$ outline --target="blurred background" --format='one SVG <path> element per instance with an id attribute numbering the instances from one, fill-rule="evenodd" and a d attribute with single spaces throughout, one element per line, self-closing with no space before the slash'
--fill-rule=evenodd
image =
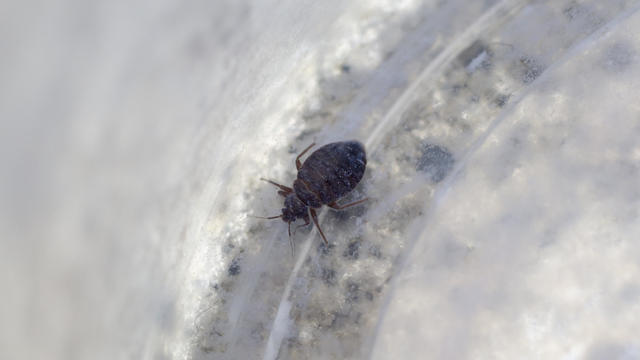
<path id="1" fill-rule="evenodd" d="M 640 359 L 640 71 L 640 2 L 629 0 L 498 1 L 372 0 L 354 2 L 293 0 L 127 1 L 26 0 L 0 3 L 0 281 L 0 359 Z M 285 222 L 251 217 L 279 215 L 282 202 L 274 187 L 258 179 L 264 177 L 289 185 L 295 177 L 294 157 L 311 143 L 321 144 L 355 138 L 366 145 L 368 162 L 364 180 L 343 202 L 368 197 L 368 203 L 344 211 L 324 210 L 320 218 L 330 246 L 323 245 L 315 228 L 302 228 L 294 234 L 295 253 L 291 253 Z"/>

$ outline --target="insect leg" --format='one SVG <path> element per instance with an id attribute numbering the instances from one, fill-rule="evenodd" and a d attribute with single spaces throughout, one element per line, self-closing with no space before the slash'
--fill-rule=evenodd
<path id="1" fill-rule="evenodd" d="M 320 227 L 317 219 L 317 215 L 315 211 L 315 209 L 311 208 L 310 209 L 311 216 L 316 226 L 324 241 L 325 245 L 328 245 L 328 242 Z"/>
<path id="2" fill-rule="evenodd" d="M 305 226 L 309 225 L 310 223 L 310 222 L 308 215 L 305 219 L 304 217 L 305 223 L 301 225 L 298 225 L 295 229 L 293 234 L 295 235 L 295 234 L 297 230 L 298 229 Z"/>
<path id="3" fill-rule="evenodd" d="M 368 198 L 366 198 L 359 200 L 345 205 L 341 205 L 337 204 L 337 202 L 333 202 L 326 205 L 332 208 L 340 210 L 343 209 L 360 204 L 361 203 L 368 200 Z"/>
<path id="4" fill-rule="evenodd" d="M 286 186 L 282 185 L 270 180 L 262 178 L 260 178 L 260 180 L 268 182 L 280 188 L 282 190 L 278 192 L 278 193 L 283 196 L 286 197 L 288 194 L 293 192 L 293 189 L 290 188 Z"/>
<path id="5" fill-rule="evenodd" d="M 314 143 L 313 143 L 309 146 L 298 155 L 296 159 L 296 164 L 297 170 L 301 170 L 300 169 L 302 165 L 299 159 L 311 148 L 316 144 Z"/>

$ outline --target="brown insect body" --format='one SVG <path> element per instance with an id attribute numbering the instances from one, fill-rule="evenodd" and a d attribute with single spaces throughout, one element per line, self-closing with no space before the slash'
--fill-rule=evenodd
<path id="1" fill-rule="evenodd" d="M 314 152 L 301 164 L 299 159 L 316 144 L 312 144 L 296 157 L 296 166 L 298 171 L 297 178 L 293 184 L 293 189 L 276 183 L 272 181 L 263 179 L 277 186 L 281 189 L 278 193 L 285 198 L 282 214 L 271 218 L 280 218 L 289 224 L 289 235 L 291 235 L 290 224 L 298 218 L 305 220 L 304 226 L 310 223 L 309 218 L 310 214 L 325 243 L 328 243 L 318 223 L 315 209 L 325 205 L 329 206 L 335 209 L 342 209 L 359 204 L 367 200 L 366 198 L 346 205 L 339 205 L 335 202 L 355 188 L 362 178 L 366 167 L 366 154 L 363 145 L 358 141 L 333 142 L 323 146 Z"/>

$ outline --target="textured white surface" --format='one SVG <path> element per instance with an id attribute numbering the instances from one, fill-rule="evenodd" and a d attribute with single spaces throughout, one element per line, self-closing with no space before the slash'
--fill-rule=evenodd
<path id="1" fill-rule="evenodd" d="M 369 1 L 346 4 L 341 1 L 68 1 L 6 2 L 0 5 L 0 79 L 0 280 L 4 289 L 0 304 L 0 359 L 152 359 L 532 358 L 640 359 L 640 277 L 638 265 L 640 229 L 640 54 L 638 1 Z M 291 182 L 294 154 L 314 140 L 321 143 L 355 137 L 368 144 L 368 170 L 354 197 L 368 195 L 370 203 L 344 213 L 324 212 L 323 228 L 333 244 L 323 249 L 315 231 L 298 230 L 296 258 L 290 256 L 285 224 L 252 219 L 248 215 L 274 215 L 282 205 L 271 186 L 257 181 L 260 176 Z"/>
<path id="2" fill-rule="evenodd" d="M 640 91 L 639 40 L 640 13 L 634 8 L 584 40 L 546 71 L 497 122 L 465 158 L 456 175 L 437 191 L 442 193 L 426 225 L 415 234 L 419 239 L 396 283 L 394 294 L 379 329 L 379 340 L 373 351 L 375 359 L 422 359 L 426 353 L 432 358 L 552 359 L 571 358 L 606 359 L 640 359 L 640 309 L 638 305 L 640 270 L 637 257 L 640 252 L 640 108 L 634 99 Z"/>

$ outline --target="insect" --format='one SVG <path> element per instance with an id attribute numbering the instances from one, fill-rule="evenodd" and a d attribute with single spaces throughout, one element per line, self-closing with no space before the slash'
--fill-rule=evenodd
<path id="1" fill-rule="evenodd" d="M 278 194 L 285 198 L 281 215 L 264 218 L 273 219 L 279 218 L 288 223 L 289 238 L 293 250 L 293 243 L 291 239 L 291 223 L 299 218 L 305 221 L 304 225 L 299 225 L 296 229 L 310 224 L 309 213 L 324 242 L 328 246 L 328 242 L 318 223 L 316 209 L 326 205 L 334 209 L 344 209 L 361 203 L 367 200 L 366 198 L 344 205 L 339 205 L 337 201 L 356 187 L 362 178 L 366 167 L 366 153 L 363 145 L 359 141 L 332 142 L 314 151 L 302 164 L 300 158 L 316 144 L 313 143 L 298 155 L 295 162 L 298 173 L 292 188 L 277 183 L 263 178 L 261 180 L 269 182 L 279 188 Z"/>

